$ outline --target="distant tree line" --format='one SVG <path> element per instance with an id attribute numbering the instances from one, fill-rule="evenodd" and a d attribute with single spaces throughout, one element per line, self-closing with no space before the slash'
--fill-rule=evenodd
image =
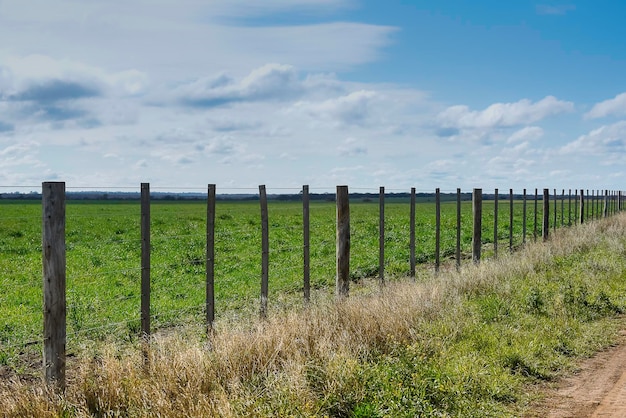
<path id="1" fill-rule="evenodd" d="M 110 192 L 96 191 L 71 191 L 66 194 L 67 200 L 96 200 L 127 201 L 140 200 L 140 192 L 128 192 L 114 191 Z M 151 192 L 151 200 L 176 201 L 202 201 L 207 199 L 206 193 L 189 192 Z M 26 193 L 18 192 L 0 193 L 0 200 L 41 200 L 41 193 L 35 191 Z M 259 199 L 259 194 L 217 194 L 216 199 L 222 201 L 254 201 Z M 379 200 L 379 193 L 350 193 L 351 200 L 363 202 L 374 202 Z M 268 194 L 268 200 L 277 201 L 301 201 L 302 193 L 294 194 Z M 312 201 L 320 201 L 335 202 L 335 193 L 310 193 L 308 198 Z M 409 201 L 411 194 L 407 193 L 385 193 L 385 199 L 389 201 Z M 434 202 L 435 193 L 416 192 L 416 202 Z M 456 201 L 456 193 L 441 193 L 441 201 Z M 461 201 L 471 201 L 472 193 L 461 193 Z M 495 194 L 483 194 L 483 200 L 493 200 Z M 514 199 L 523 199 L 523 194 L 514 194 Z M 509 197 L 508 193 L 499 195 L 501 200 Z M 535 196 L 528 194 L 527 199 L 532 200 Z"/>

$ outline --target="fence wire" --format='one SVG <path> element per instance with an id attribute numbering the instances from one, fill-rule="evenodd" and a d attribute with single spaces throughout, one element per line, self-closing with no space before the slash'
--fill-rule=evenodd
<path id="1" fill-rule="evenodd" d="M 81 215 L 78 211 L 89 205 L 85 202 L 68 207 L 67 223 L 73 227 L 69 231 L 82 231 L 87 223 L 86 235 L 93 232 L 93 239 L 83 236 L 73 236 L 68 238 L 68 283 L 75 292 L 82 292 L 92 286 L 107 284 L 110 290 L 94 289 L 87 291 L 105 309 L 114 304 L 137 312 L 136 318 L 110 322 L 95 326 L 84 326 L 67 334 L 72 338 L 101 330 L 123 326 L 138 330 L 139 278 L 142 268 L 140 262 L 140 238 L 128 238 L 128 234 L 139 234 L 140 204 L 130 201 L 126 207 L 137 211 L 136 217 L 110 209 Z M 155 263 L 150 266 L 153 282 L 154 311 L 152 317 L 157 324 L 164 318 L 174 318 L 179 314 L 204 310 L 205 304 L 183 305 L 204 298 L 206 255 L 204 246 L 206 237 L 206 208 L 202 202 L 197 202 L 193 210 L 178 213 L 163 205 L 163 213 L 154 213 L 151 238 Z M 260 270 L 260 221 L 257 203 L 250 203 L 251 212 L 240 213 L 235 205 L 241 202 L 218 201 L 216 217 L 216 286 L 222 298 L 228 289 L 242 289 L 237 283 L 245 283 L 245 300 L 254 300 L 258 291 Z M 302 209 L 298 201 L 288 207 L 271 200 L 269 205 L 270 239 L 270 286 L 279 283 L 281 289 L 301 290 L 303 283 Z M 378 275 L 378 219 L 375 209 L 377 188 L 350 188 L 355 192 L 365 192 L 372 196 L 371 202 L 358 202 L 361 197 L 355 197 L 353 224 L 353 279 Z M 312 200 L 310 204 L 310 253 L 311 285 L 331 285 L 334 280 L 335 243 L 334 234 L 334 207 L 332 203 Z M 408 202 L 386 202 L 385 247 L 384 271 L 389 275 L 408 273 L 409 259 L 408 221 L 409 217 Z M 573 195 L 557 188 L 561 193 L 551 194 L 551 226 L 565 226 L 578 220 L 579 191 Z M 526 236 L 517 223 L 513 227 L 513 245 L 518 246 L 523 241 L 542 233 L 541 217 L 543 213 L 542 197 L 527 190 Z M 435 250 L 431 240 L 434 233 L 434 212 L 431 207 L 428 214 L 416 225 L 416 258 L 423 263 L 434 260 Z M 103 248 L 135 247 L 127 256 L 107 257 L 103 265 L 125 263 L 124 267 L 105 269 L 72 259 L 72 254 L 85 253 Z M 456 214 L 442 214 L 441 252 L 444 257 L 452 256 Z M 595 191 L 593 195 L 585 194 L 585 221 L 603 217 L 605 197 Z M 502 245 L 509 237 L 508 193 L 503 193 L 499 202 L 499 232 L 496 240 Z M 471 253 L 470 230 L 472 220 L 469 203 L 464 202 L 462 217 L 462 254 Z M 94 311 L 94 301 L 69 296 L 68 316 Z M 493 219 L 488 219 L 491 201 L 484 200 L 483 243 L 493 243 Z M 0 216 L 0 222 L 32 221 L 31 215 Z M 606 201 L 608 214 L 621 207 L 616 195 L 610 195 Z M 10 316 L 12 321 L 22 321 L 42 314 L 33 311 Z M 302 189 L 290 187 L 271 187 L 267 193 L 291 191 L 296 196 Z M 30 346 L 33 341 L 0 345 L 0 350 Z M 10 284 L 12 292 L 23 292 L 36 286 Z M 131 229 L 110 222 L 124 218 L 133 225 Z M 39 217 L 36 222 L 27 222 L 32 230 L 42 232 Z M 516 199 L 514 207 L 514 219 L 521 217 L 521 206 Z M 206 190 L 198 188 L 152 188 L 156 190 Z M 388 193 L 409 193 L 405 189 L 385 188 Z M 228 188 L 227 190 L 258 192 L 256 188 Z M 41 245 L 31 247 L 28 253 L 41 252 Z M 108 226 L 108 232 L 98 233 L 99 224 Z M 115 279 L 129 279 L 129 283 L 115 284 Z M 370 215 L 358 211 L 362 203 Z M 242 272 L 224 264 L 235 263 Z M 433 192 L 431 190 L 416 190 L 416 194 Z M 310 192 L 334 188 L 310 188 Z M 3 281 L 0 292 L 10 285 Z M 443 203 L 451 208 L 453 201 Z M 188 202 L 166 202 L 170 205 Z M 86 265 L 93 271 L 84 272 Z M 233 224 L 239 228 L 233 233 Z M 394 270 L 398 264 L 405 267 Z M 535 227 L 534 216 L 539 218 Z M 540 204 L 534 209 L 536 200 Z"/>

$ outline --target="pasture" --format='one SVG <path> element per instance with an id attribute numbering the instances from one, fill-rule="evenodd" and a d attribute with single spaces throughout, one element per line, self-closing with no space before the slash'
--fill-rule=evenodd
<path id="1" fill-rule="evenodd" d="M 547 242 L 530 243 L 511 256 L 502 244 L 500 257 L 476 265 L 466 262 L 460 272 L 442 270 L 438 276 L 427 262 L 415 282 L 399 277 L 380 290 L 375 280 L 358 280 L 358 294 L 342 300 L 323 299 L 332 286 L 321 287 L 305 309 L 299 291 L 270 291 L 270 306 L 276 306 L 265 321 L 258 318 L 253 307 L 248 318 L 232 322 L 219 320 L 216 332 L 207 338 L 200 314 L 182 315 L 169 324 L 188 321 L 185 325 L 165 329 L 166 321 L 158 324 L 162 329 L 151 337 L 147 364 L 145 347 L 125 319 L 120 326 L 103 323 L 103 330 L 74 332 L 69 339 L 68 384 L 64 394 L 53 393 L 40 378 L 33 379 L 19 370 L 0 380 L 0 410 L 9 416 L 50 416 L 77 417 L 100 416 L 358 416 L 367 417 L 402 416 L 546 416 L 533 413 L 535 402 L 557 378 L 574 369 L 579 360 L 616 342 L 624 326 L 625 292 L 626 216 L 618 215 L 555 232 Z M 237 309 L 218 297 L 218 316 L 224 318 L 228 312 L 241 312 L 248 308 Z M 257 285 L 252 279 L 249 306 L 255 306 Z M 105 312 L 114 312 L 123 304 L 113 302 Z M 96 344 L 85 347 L 89 336 L 97 339 Z M 181 241 L 182 233 L 167 241 Z M 137 317 L 138 305 L 128 313 Z M 115 337 L 105 342 L 106 334 Z"/>
<path id="2" fill-rule="evenodd" d="M 67 202 L 66 246 L 67 250 L 67 316 L 68 348 L 70 352 L 85 342 L 110 338 L 134 340 L 139 335 L 140 278 L 141 274 L 140 203 L 135 201 L 71 201 Z M 152 296 L 151 305 L 152 327 L 156 329 L 190 323 L 202 323 L 204 313 L 206 203 L 156 201 L 151 204 L 152 251 L 151 274 Z M 41 353 L 42 306 L 41 202 L 0 201 L 0 364 L 20 368 L 20 353 Z M 216 206 L 215 259 L 216 319 L 236 319 L 256 314 L 258 308 L 261 268 L 261 235 L 259 201 L 218 201 Z M 270 264 L 269 269 L 269 312 L 302 303 L 302 204 L 298 202 L 269 201 Z M 335 277 L 335 203 L 314 201 L 310 205 L 310 240 L 312 297 L 324 298 L 332 295 Z M 378 275 L 379 203 L 354 199 L 351 203 L 351 278 L 357 288 L 361 280 Z M 391 280 L 409 275 L 409 202 L 391 198 L 385 203 L 385 278 Z M 417 203 L 416 218 L 416 257 L 418 264 L 418 278 L 432 275 L 435 246 L 435 206 L 433 202 Z M 441 252 L 443 260 L 454 257 L 456 240 L 456 202 L 444 202 L 441 206 Z M 470 263 L 472 231 L 471 202 L 461 202 L 461 245 L 464 263 Z M 483 256 L 493 256 L 493 201 L 484 201 L 483 206 Z M 509 243 L 509 202 L 502 196 L 499 202 L 498 221 L 499 252 L 507 252 Z M 522 244 L 522 201 L 514 201 L 513 246 Z M 527 240 L 532 240 L 534 225 L 533 200 L 527 200 Z M 564 223 L 569 222 L 566 201 Z M 561 225 L 561 213 L 557 210 L 557 224 Z M 537 221 L 541 222 L 541 201 Z"/>

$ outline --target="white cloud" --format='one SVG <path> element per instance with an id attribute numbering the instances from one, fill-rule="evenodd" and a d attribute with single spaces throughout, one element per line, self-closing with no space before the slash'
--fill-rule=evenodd
<path id="1" fill-rule="evenodd" d="M 26 141 L 20 143 L 11 145 L 3 149 L 0 149 L 0 157 L 6 157 L 4 158 L 11 157 L 20 156 L 25 153 L 31 152 L 34 149 L 39 148 L 39 143 L 32 141 Z"/>
<path id="2" fill-rule="evenodd" d="M 8 146 L 4 148 L 0 149 L 0 165 L 3 171 L 1 175 L 5 177 L 9 176 L 7 168 L 12 171 L 21 169 L 24 170 L 40 169 L 44 166 L 37 156 L 40 148 L 40 144 L 34 141 L 24 141 L 19 143 Z"/>
<path id="3" fill-rule="evenodd" d="M 508 138 L 507 143 L 511 144 L 514 143 L 530 141 L 534 141 L 540 138 L 544 135 L 544 131 L 542 128 L 535 126 L 529 126 L 521 129 L 515 132 Z"/>
<path id="4" fill-rule="evenodd" d="M 592 109 L 584 115 L 585 118 L 590 119 L 600 118 L 613 115 L 617 116 L 626 115 L 626 93 L 622 93 L 615 96 L 613 99 L 609 99 L 601 102 L 594 105 Z"/>
<path id="5" fill-rule="evenodd" d="M 107 90 L 116 95 L 133 95 L 143 92 L 148 86 L 148 76 L 143 72 L 133 69 L 114 72 L 110 72 L 98 67 L 86 64 L 80 61 L 65 59 L 56 59 L 48 55 L 36 54 L 24 55 L 26 56 L 8 55 L 0 55 L 2 62 L 0 66 L 0 93 L 4 90 L 5 94 L 14 94 L 29 87 L 54 80 L 91 86 Z"/>
<path id="6" fill-rule="evenodd" d="M 217 76 L 204 78 L 179 88 L 175 94 L 184 105 L 195 107 L 206 108 L 246 101 L 273 100 L 285 100 L 302 94 L 302 84 L 298 78 L 295 68 L 291 66 L 278 64 L 267 64 L 254 70 L 240 81 L 238 82 L 229 76 L 223 73 Z"/>
<path id="7" fill-rule="evenodd" d="M 626 159 L 626 121 L 621 121 L 610 125 L 603 126 L 577 138 L 577 139 L 560 148 L 559 152 L 564 155 L 597 156 L 604 157 L 601 163 L 608 164 L 612 164 L 623 163 Z"/>
<path id="8" fill-rule="evenodd" d="M 337 152 L 338 150 L 339 155 L 343 156 L 352 157 L 356 157 L 368 154 L 367 148 L 359 141 L 354 138 L 347 138 L 343 143 L 343 144 L 337 147 Z"/>
<path id="9" fill-rule="evenodd" d="M 397 32 L 397 28 L 348 22 L 332 22 L 298 26 L 264 27 L 260 28 L 242 27 L 235 31 L 219 28 L 228 43 L 239 45 L 246 45 L 246 61 L 257 63 L 270 61 L 279 62 L 288 62 L 300 68 L 316 71 L 325 71 L 346 70 L 356 65 L 375 61 L 380 57 L 379 51 L 391 43 L 393 34 Z"/>
<path id="10" fill-rule="evenodd" d="M 449 177 L 453 175 L 458 172 L 459 162 L 451 159 L 442 159 L 431 162 L 424 167 L 424 171 L 428 173 L 431 177 L 438 178 L 442 178 Z"/>
<path id="11" fill-rule="evenodd" d="M 547 117 L 561 113 L 573 111 L 574 107 L 573 103 L 559 100 L 552 96 L 548 96 L 543 99 L 534 103 L 527 99 L 523 99 L 517 102 L 511 103 L 494 103 L 482 111 L 470 110 L 469 106 L 461 105 L 452 106 L 441 112 L 438 116 L 438 122 L 444 127 L 448 127 L 461 129 L 468 128 L 489 129 L 501 127 L 511 127 L 529 124 L 537 122 Z"/>
<path id="12" fill-rule="evenodd" d="M 6 1 L 0 2 L 0 14 L 16 22 L 27 22 L 34 21 L 38 23 L 58 22 L 63 23 L 74 23 L 78 22 L 84 25 L 90 21 L 98 18 L 104 21 L 108 21 L 116 8 L 123 15 L 140 12 L 147 18 L 162 19 L 169 17 L 175 19 L 188 18 L 194 16 L 201 18 L 219 17 L 240 18 L 261 16 L 281 13 L 302 11 L 307 13 L 316 12 L 320 14 L 326 14 L 354 6 L 354 0 L 265 0 L 261 2 L 256 0 L 212 0 L 208 2 L 201 0 L 135 0 L 131 1 L 117 0 L 110 0 L 106 2 L 71 0 L 57 0 L 54 7 L 50 7 L 49 2 L 45 0 L 28 0 L 28 2 L 18 1 Z"/>
<path id="13" fill-rule="evenodd" d="M 240 0 L 218 0 L 212 2 L 211 7 L 212 12 L 219 16 L 230 17 L 244 17 L 268 15 L 275 13 L 282 13 L 290 11 L 296 11 L 326 13 L 334 12 L 336 10 L 353 6 L 353 0 L 266 0 L 262 1 Z"/>
<path id="14" fill-rule="evenodd" d="M 316 1 L 278 2 L 240 1 L 236 4 L 225 1 L 213 1 L 185 0 L 81 2 L 73 0 L 60 0 L 54 4 L 41 0 L 0 2 L 0 39 L 11 39 L 11 49 L 0 49 L 0 61 L 6 61 L 7 51 L 18 51 L 22 54 L 40 54 L 83 62 L 87 66 L 105 68 L 110 72 L 137 70 L 148 74 L 152 80 L 164 79 L 178 81 L 185 78 L 195 78 L 222 70 L 235 71 L 238 75 L 250 68 L 258 67 L 268 62 L 284 62 L 305 70 L 326 71 L 345 70 L 378 59 L 380 50 L 390 44 L 397 28 L 356 22 L 337 22 L 327 18 L 320 22 L 296 25 L 251 25 L 244 21 L 219 22 L 222 15 L 258 14 L 255 10 L 271 13 L 290 12 L 305 5 L 307 12 L 321 11 L 323 15 L 333 10 L 329 5 L 343 6 L 346 2 L 328 0 Z M 137 82 L 124 85 L 128 89 L 137 88 Z"/>
<path id="15" fill-rule="evenodd" d="M 229 155 L 238 154 L 243 151 L 241 145 L 236 142 L 230 138 L 226 137 L 220 137 L 212 140 L 204 147 L 204 151 L 210 154 L 225 155 Z"/>
<path id="16" fill-rule="evenodd" d="M 379 99 L 379 95 L 375 91 L 359 90 L 337 97 L 319 102 L 302 101 L 295 103 L 291 110 L 303 113 L 313 118 L 318 118 L 324 120 L 331 120 L 339 123 L 343 125 L 360 125 L 370 121 L 370 111 L 372 107 L 372 103 Z"/>
<path id="17" fill-rule="evenodd" d="M 133 163 L 133 168 L 137 170 L 137 169 L 141 169 L 146 168 L 149 166 L 147 160 L 143 159 L 136 161 L 134 165 Z"/>

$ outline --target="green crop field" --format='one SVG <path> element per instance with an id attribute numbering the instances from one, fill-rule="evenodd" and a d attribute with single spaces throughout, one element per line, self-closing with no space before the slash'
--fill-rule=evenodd
<path id="1" fill-rule="evenodd" d="M 68 350 L 85 341 L 110 337 L 134 339 L 138 335 L 140 296 L 140 202 L 88 201 L 67 201 L 66 217 Z M 158 201 L 151 204 L 151 303 L 152 325 L 156 328 L 203 320 L 205 289 L 206 204 L 202 202 L 170 202 Z M 0 201 L 0 364 L 14 364 L 21 352 L 39 352 L 43 321 L 42 314 L 41 202 Z M 249 314 L 257 310 L 261 271 L 261 229 L 259 202 L 218 202 L 216 206 L 215 292 L 216 296 L 216 316 Z M 269 269 L 269 306 L 278 299 L 298 300 L 302 292 L 302 203 L 269 201 L 270 264 Z M 332 292 L 335 278 L 335 204 L 331 202 L 310 202 L 311 287 L 319 292 Z M 351 204 L 351 277 L 354 281 L 378 275 L 379 212 L 378 203 L 353 200 Z M 385 277 L 391 279 L 409 274 L 409 202 L 389 200 L 385 207 Z M 430 202 L 416 204 L 416 256 L 421 274 L 431 274 L 435 248 L 435 204 Z M 441 206 L 441 254 L 444 261 L 454 257 L 456 238 L 456 202 L 444 202 Z M 483 256 L 493 256 L 493 200 L 483 203 Z M 462 202 L 461 247 L 465 264 L 471 257 L 471 202 Z M 499 251 L 507 251 L 509 242 L 509 201 L 502 199 L 499 206 L 498 235 Z M 514 247 L 522 244 L 522 202 L 514 202 Z M 527 239 L 533 239 L 534 215 L 533 201 L 529 200 L 527 206 Z M 563 221 L 558 204 L 557 225 L 569 222 L 568 205 L 566 200 Z M 541 223 L 541 201 L 537 220 Z"/>

